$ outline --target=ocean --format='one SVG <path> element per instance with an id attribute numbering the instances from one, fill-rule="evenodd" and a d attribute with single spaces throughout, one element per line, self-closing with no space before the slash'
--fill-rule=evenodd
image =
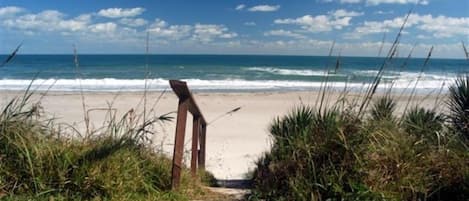
<path id="1" fill-rule="evenodd" d="M 36 90 L 67 91 L 77 91 L 81 89 L 85 91 L 142 91 L 145 87 L 145 79 L 147 79 L 147 90 L 158 91 L 169 89 L 168 79 L 178 79 L 186 81 L 191 89 L 195 91 L 220 92 L 298 91 L 318 90 L 326 75 L 330 87 L 339 90 L 361 90 L 373 80 L 385 58 L 359 57 L 341 57 L 337 66 L 337 57 L 311 56 L 271 56 L 237 55 L 90 55 L 78 55 L 79 68 L 75 68 L 74 55 L 17 55 L 12 62 L 0 69 L 0 90 L 24 90 L 34 78 L 32 88 Z M 416 88 L 418 92 L 427 92 L 437 91 L 450 83 L 459 75 L 469 72 L 469 61 L 461 59 L 430 59 L 428 65 L 423 67 L 425 59 L 415 58 L 410 59 L 400 58 L 387 63 L 380 90 L 387 89 L 392 85 L 394 91 L 410 91 L 418 80 Z M 0 55 L 0 61 L 4 60 L 8 55 Z"/>

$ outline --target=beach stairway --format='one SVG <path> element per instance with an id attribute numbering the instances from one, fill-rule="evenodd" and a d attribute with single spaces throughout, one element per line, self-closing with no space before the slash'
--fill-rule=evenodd
<path id="1" fill-rule="evenodd" d="M 197 176 L 198 169 L 205 170 L 206 140 L 207 123 L 188 87 L 186 82 L 175 80 L 170 80 L 169 82 L 172 89 L 179 99 L 177 113 L 175 138 L 172 168 L 172 188 L 175 189 L 179 187 L 181 172 L 183 165 L 184 141 L 187 117 L 187 113 L 190 112 L 193 117 L 192 144 L 191 151 L 191 173 L 193 177 Z M 209 187 L 210 190 L 214 192 L 227 195 L 233 198 L 232 200 L 242 200 L 249 191 L 250 186 L 252 184 L 250 180 L 217 180 L 218 187 Z"/>

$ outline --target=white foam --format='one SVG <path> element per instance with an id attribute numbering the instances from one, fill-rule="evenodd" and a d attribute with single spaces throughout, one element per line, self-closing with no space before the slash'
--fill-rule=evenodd
<path id="1" fill-rule="evenodd" d="M 440 74 L 425 72 L 419 73 L 421 72 L 411 72 L 405 71 L 407 72 L 389 71 L 385 71 L 382 77 L 382 78 L 386 79 L 411 80 L 417 79 L 420 75 L 420 80 L 452 80 L 458 75 L 452 74 L 448 74 L 444 75 Z M 360 76 L 366 76 L 373 77 L 377 75 L 378 74 L 378 70 L 357 70 L 359 71 L 355 71 L 351 72 L 355 75 Z"/>
<path id="2" fill-rule="evenodd" d="M 145 87 L 145 80 L 141 79 L 122 79 L 107 78 L 103 79 L 85 79 L 81 80 L 75 79 L 38 79 L 33 82 L 31 88 L 39 91 L 43 90 L 62 91 L 78 91 L 82 89 L 85 91 L 143 91 Z M 261 90 L 311 90 L 319 88 L 322 82 L 294 81 L 262 80 L 247 80 L 237 79 L 215 80 L 185 79 L 191 89 L 196 90 L 216 90 L 227 91 L 240 90 L 244 91 Z M 24 90 L 31 84 L 31 80 L 4 79 L 0 81 L 0 90 Z M 447 85 L 453 82 L 454 78 L 447 78 L 438 80 L 432 79 L 420 79 L 415 89 L 437 89 L 441 88 L 443 84 Z M 147 85 L 149 90 L 163 90 L 169 88 L 168 80 L 159 78 L 157 79 L 151 79 L 147 80 Z M 369 84 L 354 82 L 349 83 L 341 82 L 328 82 L 329 87 L 342 89 L 346 86 L 350 89 L 361 89 L 368 86 Z M 416 78 L 410 78 L 403 77 L 394 81 L 393 89 L 402 89 L 413 88 L 415 84 Z M 390 85 L 382 84 L 380 88 L 385 87 Z"/>
<path id="3" fill-rule="evenodd" d="M 287 75 L 306 76 L 322 76 L 326 75 L 324 71 L 316 70 L 294 69 L 286 69 L 270 67 L 248 67 L 250 68 L 245 68 L 246 70 L 251 71 L 267 72 L 272 74 L 281 75 Z M 344 76 L 346 75 L 340 74 L 334 74 L 334 76 Z"/>
<path id="4" fill-rule="evenodd" d="M 423 72 L 424 73 L 416 72 L 411 72 L 385 71 L 381 78 L 389 80 L 394 80 L 399 83 L 406 82 L 411 82 L 415 80 L 419 77 L 421 82 L 426 83 L 431 83 L 432 86 L 441 85 L 441 83 L 453 80 L 457 75 L 453 74 L 449 74 L 445 75 L 440 74 Z M 253 71 L 265 72 L 278 75 L 284 75 L 307 76 L 325 76 L 325 72 L 320 70 L 292 69 L 287 69 L 271 67 L 249 67 L 244 70 Z M 330 74 L 327 76 L 345 77 L 352 76 L 350 75 L 371 77 L 374 78 L 378 74 L 378 70 L 357 70 L 355 71 L 351 71 L 349 75 L 341 73 L 342 74 Z M 433 80 L 439 82 L 424 82 L 427 81 L 431 81 Z"/>

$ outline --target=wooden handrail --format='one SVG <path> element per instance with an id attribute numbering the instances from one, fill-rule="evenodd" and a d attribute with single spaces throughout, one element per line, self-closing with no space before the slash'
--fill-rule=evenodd
<path id="1" fill-rule="evenodd" d="M 172 189 L 178 188 L 180 181 L 180 177 L 183 164 L 182 165 L 183 158 L 184 146 L 185 130 L 188 110 L 193 115 L 193 124 L 191 156 L 191 173 L 193 177 L 196 177 L 197 171 L 197 166 L 201 169 L 205 169 L 206 129 L 207 125 L 206 121 L 188 88 L 186 82 L 175 80 L 170 80 L 169 82 L 171 87 L 179 99 L 176 126 L 172 170 Z"/>
<path id="2" fill-rule="evenodd" d="M 170 85 L 173 90 L 180 100 L 186 100 L 186 99 L 190 102 L 189 104 L 189 108 L 188 108 L 192 115 L 196 116 L 200 116 L 202 123 L 202 124 L 206 124 L 205 118 L 203 116 L 200 110 L 187 86 L 186 82 L 181 81 L 177 80 L 170 80 Z"/>

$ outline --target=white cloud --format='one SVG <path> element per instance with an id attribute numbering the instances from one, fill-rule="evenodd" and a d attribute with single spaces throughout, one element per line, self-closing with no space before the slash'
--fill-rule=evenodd
<path id="1" fill-rule="evenodd" d="M 453 17 L 441 16 L 434 17 L 431 15 L 427 15 L 411 14 L 406 24 L 407 29 L 414 27 L 424 32 L 431 33 L 433 37 L 440 38 L 444 38 L 451 37 L 459 35 L 465 36 L 469 35 L 469 17 L 465 17 L 457 18 Z M 404 21 L 406 17 L 398 17 L 389 20 L 379 21 L 365 21 L 362 26 L 356 27 L 354 31 L 345 35 L 346 38 L 353 38 L 358 39 L 363 36 L 373 34 L 387 32 L 391 30 L 400 28 Z"/>
<path id="2" fill-rule="evenodd" d="M 256 23 L 254 22 L 245 22 L 244 25 L 247 26 L 256 26 Z"/>
<path id="3" fill-rule="evenodd" d="M 233 32 L 229 32 L 228 27 L 227 29 L 224 25 L 206 24 L 196 24 L 194 27 L 194 32 L 192 38 L 195 40 L 205 43 L 213 41 L 216 38 L 221 38 L 228 39 L 232 38 L 237 37 L 237 34 Z"/>
<path id="4" fill-rule="evenodd" d="M 100 23 L 94 24 L 89 26 L 91 32 L 98 33 L 114 33 L 117 28 L 117 25 L 115 23 L 111 22 L 106 22 L 108 23 Z"/>
<path id="5" fill-rule="evenodd" d="M 430 39 L 431 37 L 424 35 L 420 34 L 416 36 L 418 37 L 416 38 L 421 39 Z"/>
<path id="6" fill-rule="evenodd" d="M 276 11 L 280 9 L 280 5 L 256 5 L 258 6 L 254 6 L 248 9 L 249 11 L 254 12 L 272 12 Z"/>
<path id="7" fill-rule="evenodd" d="M 241 5 L 237 5 L 235 9 L 236 10 L 242 10 L 247 6 L 243 4 L 239 4 Z"/>
<path id="8" fill-rule="evenodd" d="M 428 0 L 366 0 L 366 3 L 369 5 L 389 4 L 417 4 L 428 5 Z"/>
<path id="9" fill-rule="evenodd" d="M 416 17 L 420 17 L 420 24 L 416 27 L 424 31 L 433 33 L 433 36 L 438 38 L 445 37 L 452 37 L 458 35 L 465 36 L 469 36 L 469 17 L 456 18 L 443 16 L 433 17 L 430 15 L 420 16 L 416 15 Z"/>
<path id="10" fill-rule="evenodd" d="M 332 12 L 329 12 L 328 15 L 321 15 L 315 16 L 307 15 L 294 19 L 290 18 L 284 19 L 276 19 L 273 23 L 280 24 L 292 24 L 299 25 L 303 29 L 310 32 L 327 32 L 337 28 L 339 30 L 343 28 L 350 25 L 350 22 L 353 17 L 363 15 L 363 13 L 353 12 L 355 11 L 348 11 L 340 9 Z"/>
<path id="11" fill-rule="evenodd" d="M 341 3 L 360 3 L 363 1 L 361 0 L 340 0 Z"/>
<path id="12" fill-rule="evenodd" d="M 37 40 L 57 40 L 57 44 L 66 43 L 72 40 L 83 46 L 89 46 L 89 52 L 95 52 L 96 48 L 108 47 L 98 50 L 102 52 L 114 53 L 118 47 L 128 48 L 124 52 L 141 51 L 144 43 L 146 30 L 150 32 L 151 43 L 155 45 L 159 52 L 198 53 L 220 53 L 307 54 L 325 55 L 332 42 L 325 40 L 308 40 L 306 31 L 317 32 L 339 29 L 350 26 L 353 18 L 364 14 L 361 12 L 344 10 L 340 9 L 316 16 L 307 15 L 296 18 L 278 19 L 274 21 L 277 25 L 282 24 L 288 24 L 297 29 L 283 29 L 265 30 L 263 36 L 275 36 L 257 40 L 248 36 L 238 37 L 237 33 L 222 24 L 172 24 L 160 19 L 149 21 L 142 18 L 132 17 L 124 17 L 109 19 L 100 18 L 93 14 L 84 14 L 76 16 L 70 16 L 55 10 L 47 10 L 36 13 L 31 13 L 21 8 L 15 9 L 2 7 L 0 13 L 5 17 L 0 18 L 0 26 L 5 30 L 5 34 L 20 34 L 27 35 L 44 34 L 45 37 L 33 37 Z M 435 37 L 467 37 L 469 33 L 469 17 L 453 17 L 411 14 L 406 31 L 414 34 L 416 38 L 435 43 Z M 393 30 L 398 30 L 404 20 L 402 16 L 380 21 L 365 21 L 353 30 L 361 36 Z M 348 43 L 336 43 L 344 55 L 369 56 L 375 56 L 381 44 L 380 42 L 365 42 L 361 40 Z M 464 56 L 454 53 L 454 49 L 460 48 L 460 43 L 449 44 L 436 44 L 434 53 L 435 57 L 447 57 Z M 430 45 L 419 45 L 420 50 L 416 50 L 416 56 L 425 56 Z M 413 44 L 401 44 L 399 52 L 406 52 Z M 64 41 L 57 37 L 58 33 L 68 38 Z M 255 25 L 254 22 L 244 22 L 248 26 Z M 111 44 L 109 45 L 95 45 L 97 44 Z"/>
<path id="13" fill-rule="evenodd" d="M 23 15 L 13 18 L 6 19 L 1 22 L 3 26 L 13 29 L 26 30 L 34 32 L 39 31 L 78 31 L 86 29 L 88 25 L 91 21 L 91 17 L 88 15 L 81 15 L 75 18 L 69 19 L 65 19 L 65 15 L 59 11 L 51 10 L 47 10 L 36 14 L 27 14 Z"/>
<path id="14" fill-rule="evenodd" d="M 168 52 L 201 53 L 211 54 L 223 52 L 229 54 L 267 54 L 290 55 L 327 55 L 333 41 L 329 40 L 301 39 L 295 39 L 267 40 L 245 39 L 220 41 L 208 44 L 190 44 L 192 43 L 179 44 L 179 51 L 175 50 Z M 338 51 L 340 49 L 342 55 L 351 56 L 377 56 L 378 51 L 381 46 L 381 42 L 337 42 L 335 46 Z M 461 48 L 460 43 L 439 44 L 421 44 L 416 45 L 412 57 L 426 57 L 431 46 L 434 45 L 435 48 L 431 58 L 445 57 L 458 58 L 464 57 L 464 53 L 460 51 L 456 53 L 452 50 Z M 404 43 L 400 43 L 399 48 L 400 56 L 406 56 L 414 44 Z M 383 51 L 387 51 L 393 43 L 385 43 Z M 176 46 L 170 44 L 166 48 Z M 168 51 L 164 49 L 161 51 Z"/>
<path id="15" fill-rule="evenodd" d="M 156 19 L 150 26 L 148 30 L 153 37 L 162 38 L 170 40 L 188 40 L 206 43 L 212 42 L 216 39 L 229 39 L 237 37 L 237 33 L 229 31 L 229 30 L 225 25 L 209 24 L 200 24 L 198 23 L 194 25 L 170 25 L 165 21 L 160 19 Z"/>
<path id="16" fill-rule="evenodd" d="M 65 36 L 76 36 L 84 40 L 98 40 L 98 38 L 105 38 L 110 41 L 119 40 L 125 40 L 128 38 L 137 36 L 133 29 L 120 27 L 114 22 L 110 22 L 94 23 L 92 19 L 93 14 L 83 14 L 70 18 L 65 14 L 55 10 L 47 10 L 37 13 L 29 13 L 4 19 L 0 21 L 0 25 L 10 30 L 19 31 L 27 35 L 44 34 L 59 34 Z"/>
<path id="17" fill-rule="evenodd" d="M 153 36 L 159 38 L 163 38 L 171 40 L 179 40 L 183 38 L 189 37 L 193 28 L 189 25 L 170 25 L 165 21 L 160 19 L 156 19 L 150 26 L 148 30 L 151 34 Z"/>
<path id="18" fill-rule="evenodd" d="M 155 20 L 151 26 L 152 27 L 163 27 L 168 26 L 168 23 L 165 21 L 158 18 L 156 19 Z"/>
<path id="19" fill-rule="evenodd" d="M 429 4 L 429 0 L 340 0 L 340 3 L 352 3 L 350 4 L 365 3 L 366 5 L 370 5 L 375 6 L 381 4 L 416 4 L 427 5 Z M 332 0 L 330 1 L 325 1 L 327 2 L 331 2 Z"/>
<path id="20" fill-rule="evenodd" d="M 277 36 L 290 37 L 299 39 L 303 38 L 307 38 L 303 35 L 298 33 L 295 33 L 291 31 L 280 29 L 278 30 L 272 30 L 264 33 L 265 36 Z"/>
<path id="21" fill-rule="evenodd" d="M 365 14 L 362 12 L 349 11 L 342 9 L 338 9 L 340 10 L 337 10 L 333 12 L 329 12 L 329 14 L 333 15 L 335 18 L 348 17 L 352 17 L 361 16 Z"/>
<path id="22" fill-rule="evenodd" d="M 377 10 L 379 11 L 376 11 L 372 14 L 385 15 L 390 14 L 394 14 L 394 11 L 393 10 L 387 11 Z"/>
<path id="23" fill-rule="evenodd" d="M 101 22 L 93 22 L 93 14 L 83 14 L 70 19 L 65 14 L 55 10 L 47 10 L 37 13 L 27 13 L 22 15 L 9 17 L 0 20 L 0 26 L 4 27 L 9 30 L 19 31 L 24 34 L 33 35 L 37 33 L 46 34 L 50 33 L 55 34 L 60 34 L 64 36 L 75 36 L 84 41 L 91 42 L 91 41 L 100 42 L 104 37 L 109 42 L 115 41 L 130 42 L 141 41 L 144 37 L 146 31 L 150 32 L 152 37 L 160 42 L 164 40 L 182 42 L 182 41 L 194 43 L 194 41 L 206 44 L 212 42 L 217 42 L 216 39 L 231 39 L 237 37 L 237 33 L 230 31 L 225 25 L 213 24 L 177 25 L 171 25 L 165 21 L 160 19 L 155 19 L 146 29 L 140 28 L 149 22 L 142 18 L 122 17 L 125 16 L 132 16 L 142 11 L 131 10 L 121 10 L 118 12 L 108 12 L 106 15 L 110 17 L 115 17 L 119 16 L 122 18 Z"/>
<path id="24" fill-rule="evenodd" d="M 24 11 L 24 9 L 19 7 L 13 6 L 9 6 L 5 7 L 1 7 L 0 10 L 0 17 L 5 17 L 15 15 Z"/>
<path id="25" fill-rule="evenodd" d="M 90 14 L 82 14 L 74 18 L 75 20 L 87 22 L 91 22 L 92 15 Z"/>
<path id="26" fill-rule="evenodd" d="M 332 46 L 332 41 L 328 40 L 300 39 L 294 39 L 292 40 L 258 41 L 259 40 L 247 41 L 243 41 L 241 44 L 242 49 L 238 52 L 249 53 L 256 53 L 261 52 L 265 54 L 300 55 L 328 55 L 328 49 Z M 431 46 L 434 46 L 434 50 L 431 58 L 462 58 L 464 53 L 459 51 L 455 56 L 453 49 L 461 49 L 460 43 L 436 44 L 428 44 L 420 43 L 415 48 L 412 57 L 426 57 Z M 363 42 L 337 42 L 335 45 L 336 49 L 340 49 L 342 55 L 353 56 L 376 56 L 382 44 L 381 42 Z M 401 56 L 407 56 L 407 55 L 415 44 L 405 43 L 401 43 L 399 46 L 399 52 L 402 52 Z M 391 47 L 392 43 L 385 43 L 383 50 L 386 51 Z"/>
<path id="27" fill-rule="evenodd" d="M 98 12 L 98 15 L 101 16 L 111 18 L 133 17 L 140 15 L 145 11 L 145 9 L 140 7 L 135 7 L 137 8 L 113 8 L 103 9 Z"/>
<path id="28" fill-rule="evenodd" d="M 340 25 L 335 22 L 331 22 L 331 21 L 328 16 L 322 15 L 317 16 L 305 15 L 305 16 L 294 19 L 289 18 L 287 19 L 276 19 L 273 23 L 280 24 L 294 24 L 299 25 L 304 29 L 311 32 L 322 32 L 331 31 L 335 26 L 340 27 L 342 27 Z"/>
<path id="29" fill-rule="evenodd" d="M 134 27 L 139 27 L 147 24 L 148 23 L 147 20 L 146 20 L 142 18 L 123 18 L 119 20 L 119 24 L 120 23 L 127 26 Z"/>

